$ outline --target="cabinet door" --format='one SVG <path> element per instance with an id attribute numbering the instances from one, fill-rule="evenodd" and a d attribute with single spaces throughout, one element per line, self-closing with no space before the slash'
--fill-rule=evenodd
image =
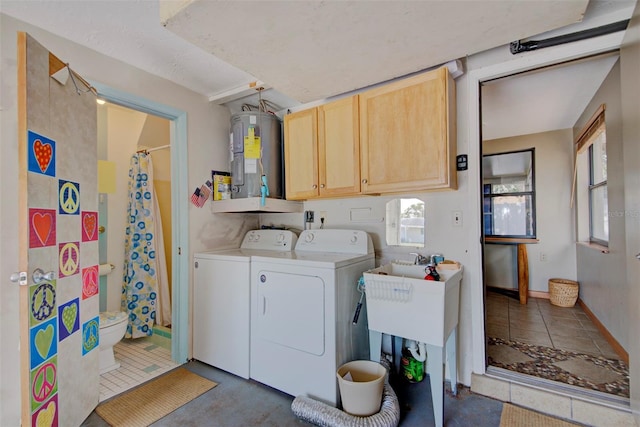
<path id="1" fill-rule="evenodd" d="M 456 188 L 455 153 L 456 144 L 455 131 L 455 92 L 453 80 L 445 67 L 395 82 L 360 94 L 360 123 L 362 193 L 414 191 L 434 189 Z"/>
<path id="2" fill-rule="evenodd" d="M 317 144 L 317 110 L 313 108 L 284 116 L 284 138 L 286 200 L 300 200 L 317 197 L 318 193 L 318 167 Z"/>
<path id="3" fill-rule="evenodd" d="M 360 158 L 358 106 L 358 95 L 332 102 L 318 107 L 318 145 L 319 167 L 319 196 L 339 196 L 359 194 L 360 190 Z"/>

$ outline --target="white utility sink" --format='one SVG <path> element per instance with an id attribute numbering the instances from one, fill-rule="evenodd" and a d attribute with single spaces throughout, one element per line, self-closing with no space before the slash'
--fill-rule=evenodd
<path id="1" fill-rule="evenodd" d="M 441 281 L 425 280 L 425 266 L 398 262 L 393 262 L 364 273 L 365 288 L 370 346 L 370 359 L 376 361 L 380 360 L 383 333 L 394 336 L 397 348 L 402 347 L 402 338 L 412 339 L 426 344 L 427 354 L 427 371 L 429 375 L 433 408 L 436 427 L 442 427 L 444 423 L 444 367 L 447 367 L 453 395 L 457 394 L 457 330 L 459 307 L 459 294 L 463 268 L 437 270 L 441 277 Z"/>
<path id="2" fill-rule="evenodd" d="M 393 262 L 364 273 L 368 323 L 369 329 L 438 346 L 443 346 L 450 333 L 458 325 L 459 299 L 459 291 L 463 268 L 453 270 L 445 269 L 436 269 L 440 275 L 441 281 L 424 280 L 426 266 Z"/>

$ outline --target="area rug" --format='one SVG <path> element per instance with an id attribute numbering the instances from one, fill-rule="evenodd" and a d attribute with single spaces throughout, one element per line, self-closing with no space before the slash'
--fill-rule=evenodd
<path id="1" fill-rule="evenodd" d="M 574 427 L 579 424 L 572 423 L 536 412 L 506 403 L 503 406 L 500 423 L 500 427 Z"/>
<path id="2" fill-rule="evenodd" d="M 217 384 L 184 368 L 178 368 L 172 371 L 146 383 L 134 389 L 101 404 L 95 410 L 97 414 L 113 427 L 146 427 L 202 394 L 216 386 Z"/>
<path id="3" fill-rule="evenodd" d="M 629 376 L 628 367 L 623 361 L 558 349 L 490 337 L 488 341 L 489 364 L 501 368 L 546 379 L 628 398 L 629 394 Z M 492 348 L 497 349 L 502 346 L 511 348 L 510 361 L 498 360 L 490 355 L 497 353 Z M 597 376 L 592 375 L 592 371 L 598 371 L 602 374 Z"/>

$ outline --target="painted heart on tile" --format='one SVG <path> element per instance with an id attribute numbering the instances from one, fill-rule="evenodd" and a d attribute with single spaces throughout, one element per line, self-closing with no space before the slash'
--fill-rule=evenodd
<path id="1" fill-rule="evenodd" d="M 36 427 L 51 427 L 53 424 L 56 412 L 56 404 L 52 401 L 47 405 L 46 409 L 42 409 L 38 414 L 36 420 Z"/>
<path id="2" fill-rule="evenodd" d="M 96 213 L 85 213 L 83 220 L 83 226 L 86 234 L 89 239 L 93 239 L 94 235 L 95 235 L 97 222 L 97 217 Z"/>
<path id="3" fill-rule="evenodd" d="M 43 144 L 40 139 L 36 139 L 33 145 L 33 149 L 35 156 L 37 162 L 40 169 L 43 173 L 47 170 L 50 164 L 52 158 L 53 150 L 52 145 L 48 143 Z"/>
<path id="4" fill-rule="evenodd" d="M 77 315 L 77 310 L 78 308 L 76 302 L 67 306 L 63 308 L 62 317 L 63 323 L 69 334 L 73 333 L 73 327 L 74 327 Z"/>
<path id="5" fill-rule="evenodd" d="M 38 238 L 43 246 L 48 241 L 52 226 L 52 215 L 49 213 L 44 213 L 36 212 L 32 218 L 32 224 Z"/>
<path id="6" fill-rule="evenodd" d="M 49 325 L 45 328 L 40 330 L 36 333 L 35 340 L 35 346 L 40 356 L 45 359 L 49 353 L 52 344 L 54 333 L 54 329 L 53 325 Z"/>

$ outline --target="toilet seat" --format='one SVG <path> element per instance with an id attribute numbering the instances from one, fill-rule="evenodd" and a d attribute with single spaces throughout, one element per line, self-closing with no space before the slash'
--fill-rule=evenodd
<path id="1" fill-rule="evenodd" d="M 106 311 L 108 312 L 101 312 L 99 315 L 99 328 L 101 329 L 118 324 L 127 320 L 127 313 L 119 311 L 117 312 L 112 312 Z"/>

